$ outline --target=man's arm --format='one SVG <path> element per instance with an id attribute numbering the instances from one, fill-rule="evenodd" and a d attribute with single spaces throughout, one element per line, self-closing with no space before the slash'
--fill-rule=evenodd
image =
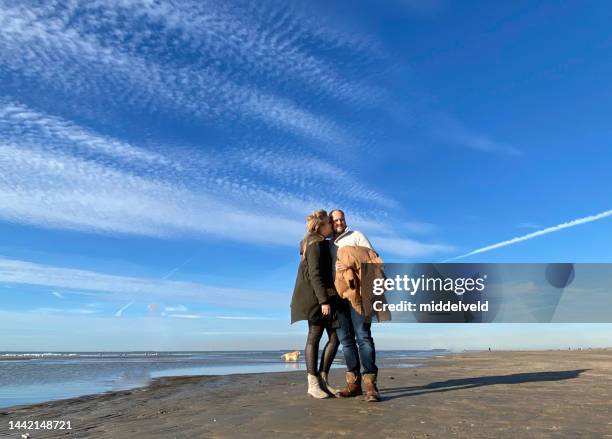
<path id="1" fill-rule="evenodd" d="M 362 232 L 356 231 L 355 232 L 355 241 L 356 245 L 369 248 L 370 249 L 374 251 L 375 251 L 373 247 L 368 239 Z"/>

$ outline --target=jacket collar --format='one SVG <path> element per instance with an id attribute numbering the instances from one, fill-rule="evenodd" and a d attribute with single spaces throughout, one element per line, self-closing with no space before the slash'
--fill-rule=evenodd
<path id="1" fill-rule="evenodd" d="M 346 236 L 354 232 L 349 228 L 347 227 L 343 233 L 337 236 L 333 239 L 334 243 L 336 243 L 341 239 Z"/>
<path id="2" fill-rule="evenodd" d="M 303 257 L 305 253 L 306 248 L 310 245 L 316 242 L 322 241 L 326 240 L 324 236 L 318 233 L 314 232 L 308 232 L 300 243 L 300 253 Z"/>

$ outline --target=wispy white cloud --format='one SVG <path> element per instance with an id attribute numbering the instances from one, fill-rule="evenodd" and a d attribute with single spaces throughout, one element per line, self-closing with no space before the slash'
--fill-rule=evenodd
<path id="1" fill-rule="evenodd" d="M 448 259 L 447 261 L 451 261 L 460 259 L 504 247 L 512 245 L 551 233 L 555 233 L 565 229 L 574 227 L 607 218 L 612 216 L 612 210 L 608 210 L 597 214 L 588 216 L 587 216 L 546 228 L 524 235 L 477 249 L 465 254 Z"/>
<path id="2" fill-rule="evenodd" d="M 246 169 L 272 176 L 282 182 L 302 191 L 307 188 L 313 193 L 319 193 L 323 194 L 332 193 L 337 200 L 350 200 L 356 202 L 366 202 L 389 208 L 397 207 L 397 203 L 389 197 L 369 188 L 348 171 L 332 161 L 323 159 L 313 154 L 305 152 L 301 153 L 283 146 L 278 146 L 273 149 L 253 148 L 245 148 L 236 153 L 237 159 L 243 164 Z"/>
<path id="3" fill-rule="evenodd" d="M 74 308 L 70 309 L 54 308 L 48 308 L 42 307 L 44 308 L 38 308 L 28 311 L 35 314 L 78 314 L 85 315 L 94 314 L 98 312 L 98 311 L 87 308 Z"/>
<path id="4" fill-rule="evenodd" d="M 312 26 L 312 14 L 308 14 L 306 8 L 299 9 L 292 2 L 269 2 L 254 8 L 247 4 L 204 3 L 195 1 L 153 2 L 138 0 L 108 2 L 96 2 L 95 6 L 106 12 L 111 9 L 111 14 L 101 14 L 109 24 L 117 28 L 119 11 L 150 21 L 150 25 L 154 25 L 158 39 L 180 38 L 183 47 L 193 52 L 208 54 L 207 61 L 218 60 L 248 67 L 239 72 L 231 72 L 243 79 L 245 75 L 261 75 L 275 82 L 278 86 L 289 85 L 294 81 L 299 81 L 316 93 L 333 97 L 347 102 L 370 103 L 377 97 L 377 88 L 356 79 L 349 79 L 338 72 L 336 66 L 307 49 L 308 45 L 316 45 L 322 49 L 342 47 L 352 50 L 354 54 L 366 54 L 370 56 L 377 52 L 371 49 L 374 44 L 371 38 L 361 38 L 354 33 L 340 31 L 337 24 L 326 24 L 325 19 L 319 16 L 316 26 Z M 133 39 L 122 37 L 121 44 L 133 44 Z M 377 49 L 380 57 L 381 50 L 378 44 Z"/>
<path id="5" fill-rule="evenodd" d="M 454 250 L 454 246 L 442 244 L 428 244 L 417 241 L 411 239 L 395 238 L 384 236 L 369 236 L 370 240 L 378 252 L 385 252 L 404 257 L 422 257 L 429 256 L 441 253 L 447 253 Z"/>
<path id="6" fill-rule="evenodd" d="M 209 236 L 255 244 L 294 245 L 304 231 L 303 216 L 315 208 L 340 206 L 365 219 L 377 214 L 370 205 L 384 210 L 398 207 L 396 201 L 338 165 L 329 163 L 330 151 L 349 151 L 360 144 L 359 127 L 349 126 L 321 110 L 325 99 L 340 101 L 354 112 L 356 106 L 375 104 L 384 94 L 358 65 L 384 50 L 373 38 L 326 23 L 296 4 L 275 3 L 255 8 L 249 5 L 171 1 L 118 0 L 85 2 L 76 0 L 68 3 L 53 0 L 35 5 L 0 3 L 0 67 L 22 82 L 51 89 L 77 106 L 117 109 L 183 118 L 230 127 L 239 124 L 272 129 L 287 146 L 273 153 L 275 145 L 255 146 L 239 156 L 239 165 L 228 160 L 227 148 L 218 154 L 182 154 L 187 160 L 171 153 L 173 145 L 146 148 L 9 99 L 0 100 L 0 219 L 10 222 L 91 232 L 166 237 L 185 235 Z M 338 50 L 353 54 L 340 65 L 329 62 L 322 53 Z M 314 98 L 309 103 L 295 97 L 304 86 Z M 387 246 L 405 252 L 405 247 Z M 294 140 L 305 147 L 293 147 Z"/>
<path id="7" fill-rule="evenodd" d="M 50 227 L 57 227 L 80 230 L 116 233 L 126 233 L 160 237 L 190 233 L 214 235 L 247 242 L 260 243 L 291 244 L 300 238 L 302 226 L 299 222 L 251 211 L 245 211 L 236 205 L 227 204 L 205 193 L 194 192 L 174 185 L 134 175 L 89 161 L 65 155 L 32 150 L 0 143 L 0 166 L 4 178 L 0 180 L 0 217 L 6 220 Z M 209 212 L 217 212 L 212 217 Z"/>
<path id="8" fill-rule="evenodd" d="M 234 337 L 239 336 L 268 336 L 281 337 L 289 335 L 301 335 L 303 331 L 263 331 L 255 330 L 249 331 L 240 330 L 236 331 L 196 331 L 192 332 L 193 335 L 216 336 L 230 336 Z"/>
<path id="9" fill-rule="evenodd" d="M 286 293 L 252 290 L 238 286 L 234 288 L 220 287 L 191 282 L 132 277 L 109 274 L 86 270 L 60 267 L 0 257 L 0 281 L 14 284 L 37 285 L 59 288 L 82 290 L 94 292 L 107 300 L 111 298 L 129 300 L 128 304 L 121 308 L 118 312 L 123 310 L 138 300 L 149 301 L 152 297 L 168 302 L 180 298 L 198 303 L 204 303 L 223 306 L 227 306 L 229 299 L 237 308 L 246 309 L 278 308 L 279 304 L 284 304 L 288 300 Z"/>
<path id="10" fill-rule="evenodd" d="M 304 228 L 302 218 L 307 212 L 323 207 L 340 206 L 351 211 L 353 220 L 366 224 L 371 213 L 354 206 L 367 202 L 382 206 L 396 206 L 394 201 L 366 186 L 348 172 L 311 154 L 291 155 L 288 148 L 275 155 L 269 149 L 248 149 L 233 153 L 237 159 L 224 166 L 222 160 L 194 152 L 186 158 L 169 154 L 149 153 L 146 149 L 99 135 L 57 117 L 34 111 L 23 105 L 10 102 L 0 106 L 0 125 L 5 124 L 10 132 L 0 134 L 0 195 L 0 219 L 41 226 L 107 233 L 122 233 L 161 237 L 194 234 L 214 236 L 258 244 L 292 245 L 299 240 Z M 103 159 L 66 154 L 70 147 L 83 143 L 112 157 L 129 158 L 129 163 L 149 159 L 161 165 L 145 175 Z M 276 181 L 276 186 L 259 183 L 261 176 L 272 176 Z M 65 143 L 56 144 L 58 138 L 64 139 Z M 217 164 L 211 172 L 211 161 Z"/>
<path id="11" fill-rule="evenodd" d="M 194 231 L 189 225 L 176 223 L 172 225 L 174 215 L 189 216 L 185 209 L 202 209 L 202 214 L 208 216 L 207 208 L 217 207 L 219 218 L 226 212 L 231 212 L 231 218 L 244 226 L 255 223 L 266 224 L 251 213 L 241 214 L 241 210 L 229 205 L 223 205 L 205 196 L 152 180 L 134 176 L 98 163 L 64 155 L 60 150 L 40 151 L 0 143 L 0 169 L 4 172 L 0 181 L 0 191 L 7 195 L 0 204 L 0 215 L 11 220 L 33 224 L 91 230 L 142 234 L 156 236 L 164 236 L 181 230 Z M 154 218 L 142 208 L 164 192 L 167 200 L 153 201 L 158 206 L 150 206 L 159 212 L 166 209 L 167 219 Z M 56 131 L 57 125 L 64 126 L 58 119 L 43 117 L 48 123 L 44 124 L 52 131 Z M 40 138 L 39 144 L 53 143 L 53 139 Z M 223 234 L 231 234 L 231 220 Z M 34 114 L 20 106 L 20 111 L 29 115 Z M 206 225 L 199 231 L 206 233 Z M 233 234 L 240 240 L 240 233 Z M 280 221 L 276 224 L 282 226 L 284 222 Z M 299 230 L 296 223 L 293 230 Z M 105 182 L 104 186 L 100 185 L 101 180 Z M 217 232 L 208 229 L 213 235 Z"/>
<path id="12" fill-rule="evenodd" d="M 177 306 L 168 306 L 164 308 L 164 311 L 167 312 L 185 312 L 189 309 L 185 306 L 183 305 L 179 305 Z"/>
<path id="13" fill-rule="evenodd" d="M 93 302 L 89 303 L 85 303 L 84 306 L 93 308 L 97 308 L 101 306 L 103 304 L 100 302 Z"/>
<path id="14" fill-rule="evenodd" d="M 289 244 L 281 238 L 285 229 L 291 237 L 291 243 L 298 239 L 303 226 L 290 219 L 280 218 L 272 222 L 269 214 L 258 214 L 258 206 L 277 207 L 293 213 L 298 211 L 302 214 L 323 204 L 322 200 L 306 199 L 281 187 L 291 184 L 296 171 L 283 171 L 279 178 L 280 188 L 264 187 L 254 181 L 249 183 L 238 169 L 234 172 L 231 165 L 223 170 L 222 162 L 211 172 L 209 157 L 189 153 L 189 159 L 162 155 L 85 130 L 63 119 L 38 112 L 20 104 L 4 103 L 0 108 L 0 125 L 5 129 L 0 136 L 0 168 L 3 172 L 0 181 L 0 191 L 7 195 L 0 203 L 0 218 L 51 227 L 163 236 L 187 232 L 217 234 L 239 240 L 271 241 Z M 133 175 L 123 164 L 118 168 L 104 160 L 97 160 L 65 154 L 72 147 L 83 145 L 116 157 L 129 158 L 130 163 L 148 160 L 163 164 L 171 163 L 170 169 L 159 168 L 148 177 Z M 181 181 L 197 182 L 198 193 L 187 189 Z M 339 172 L 337 179 L 346 184 L 348 178 L 346 172 Z M 274 224 L 274 231 L 256 227 Z M 212 210 L 218 211 L 214 220 L 207 214 Z M 251 160 L 253 167 L 262 165 L 261 161 Z M 246 202 L 255 210 L 243 211 Z M 223 202 L 208 193 L 222 196 Z M 227 199 L 233 199 L 235 204 L 228 204 Z M 359 184 L 353 181 L 350 190 Z M 225 215 L 226 221 L 218 221 Z M 252 233 L 253 229 L 264 233 Z M 189 218 L 195 219 L 190 226 Z M 286 166 L 292 166 L 288 160 Z"/>
<path id="15" fill-rule="evenodd" d="M 180 65 L 164 59 L 156 52 L 151 50 L 151 41 L 143 41 L 134 48 L 133 31 L 122 30 L 125 15 L 104 5 L 97 8 L 85 3 L 74 2 L 72 9 L 50 3 L 36 8 L 16 7 L 4 7 L 0 9 L 0 47 L 6 55 L 1 60 L 11 71 L 21 71 L 25 77 L 35 77 L 62 93 L 76 97 L 87 95 L 90 100 L 103 101 L 110 99 L 117 107 L 128 105 L 151 112 L 177 112 L 190 117 L 228 121 L 237 117 L 251 119 L 309 139 L 337 144 L 348 144 L 356 142 L 346 131 L 324 116 L 313 112 L 284 97 L 258 90 L 253 79 L 236 82 L 230 74 L 213 67 L 209 61 L 206 65 L 184 63 Z M 137 4 L 119 2 L 114 5 L 134 7 L 138 10 L 136 15 L 151 14 L 156 20 L 155 33 L 160 32 L 159 22 L 178 26 L 170 40 L 175 40 L 180 32 L 190 36 L 191 23 L 198 20 L 198 10 L 202 15 L 202 26 L 198 32 L 205 36 L 210 36 L 212 40 L 202 42 L 200 56 L 191 58 L 197 61 L 206 50 L 221 52 L 218 64 L 237 51 L 243 55 L 257 53 L 252 46 L 253 41 L 275 41 L 249 31 L 243 32 L 240 24 L 232 24 L 232 20 L 215 16 L 214 8 L 202 8 L 193 3 L 186 8 L 187 15 L 176 15 L 178 9 L 169 4 L 144 2 Z M 263 55 L 254 60 L 254 67 L 266 64 L 296 66 L 295 62 L 287 62 L 293 52 L 284 47 L 267 54 L 264 46 Z M 299 72 L 314 71 L 313 83 L 326 84 L 324 77 L 331 69 L 300 68 Z M 104 33 L 96 22 L 100 18 L 108 21 L 109 27 L 117 31 L 110 34 Z M 343 81 L 338 74 L 328 87 L 329 90 L 343 90 L 336 82 Z M 345 95 L 354 97 L 357 93 L 350 90 Z M 145 32 L 149 40 L 152 34 Z"/>
<path id="16" fill-rule="evenodd" d="M 421 235 L 422 234 L 428 234 L 433 232 L 437 228 L 434 224 L 426 222 L 418 221 L 407 221 L 398 225 L 408 232 Z"/>
<path id="17" fill-rule="evenodd" d="M 52 150 L 65 149 L 73 149 L 96 153 L 128 161 L 129 163 L 142 162 L 168 166 L 173 164 L 167 158 L 160 154 L 121 141 L 108 136 L 104 136 L 84 128 L 62 118 L 36 111 L 20 103 L 0 100 L 0 124 L 3 139 L 18 141 L 24 144 L 34 145 Z"/>
<path id="18" fill-rule="evenodd" d="M 213 318 L 224 320 L 284 320 L 282 319 L 270 317 L 252 316 L 216 316 Z"/>
<path id="19" fill-rule="evenodd" d="M 199 319 L 203 317 L 201 315 L 193 314 L 167 314 L 167 316 L 172 318 L 191 319 Z"/>
<path id="20" fill-rule="evenodd" d="M 277 339 L 289 331 L 296 336 L 294 342 L 301 343 L 304 332 L 303 325 L 296 325 L 288 331 L 287 322 L 243 321 L 238 329 L 235 321 L 210 318 L 191 319 L 187 318 L 170 318 L 152 315 L 133 315 L 117 318 L 112 315 L 97 314 L 39 313 L 7 311 L 0 310 L 0 331 L 3 335 L 3 349 L 19 351 L 27 350 L 38 351 L 77 351 L 106 350 L 110 351 L 149 350 L 198 350 L 249 349 L 256 345 L 260 349 L 280 349 L 288 343 L 285 339 Z M 195 332 L 210 333 L 235 333 L 239 331 L 248 336 L 237 338 L 231 335 L 222 338 L 210 337 L 203 346 L 201 334 L 194 336 Z M 36 336 L 25 344 L 23 334 Z M 267 332 L 269 336 L 257 338 L 256 332 Z M 276 340 L 271 346 L 269 340 Z"/>
<path id="21" fill-rule="evenodd" d="M 56 291 L 52 291 L 52 293 L 51 294 L 56 297 L 62 299 L 64 299 L 64 297 L 61 293 Z"/>
<path id="22" fill-rule="evenodd" d="M 454 117 L 447 113 L 437 112 L 426 117 L 427 128 L 432 136 L 438 140 L 447 143 L 462 146 L 467 148 L 484 152 L 499 153 L 511 155 L 520 155 L 521 151 L 516 147 L 494 140 L 489 136 L 468 128 Z"/>

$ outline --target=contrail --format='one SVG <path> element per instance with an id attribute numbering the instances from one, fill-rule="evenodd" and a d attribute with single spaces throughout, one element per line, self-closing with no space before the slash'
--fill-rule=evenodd
<path id="1" fill-rule="evenodd" d="M 115 313 L 116 318 L 117 317 L 121 317 L 124 310 L 126 309 L 134 303 L 134 301 L 132 301 L 124 306 Z"/>
<path id="2" fill-rule="evenodd" d="M 192 258 L 188 258 L 182 263 L 168 272 L 168 273 L 161 277 L 162 280 L 166 280 L 176 273 L 176 272 L 184 266 L 189 262 L 190 262 Z"/>
<path id="3" fill-rule="evenodd" d="M 176 267 L 172 269 L 167 273 L 163 276 L 161 278 L 162 280 L 166 280 L 176 273 L 176 272 L 184 266 L 189 262 L 190 262 L 192 258 L 189 258 Z M 134 303 L 134 301 L 132 301 L 124 306 L 115 313 L 116 318 L 117 317 L 121 317 L 124 310 L 126 309 Z M 139 287 L 137 291 L 141 289 Z"/>
<path id="4" fill-rule="evenodd" d="M 481 248 L 459 256 L 448 259 L 442 262 L 447 262 L 463 258 L 495 249 L 503 247 L 534 238 L 547 234 L 556 232 L 565 229 L 592 222 L 612 216 L 612 210 L 608 210 L 597 214 L 577 219 L 550 227 L 534 232 L 518 237 L 517 237 Z"/>

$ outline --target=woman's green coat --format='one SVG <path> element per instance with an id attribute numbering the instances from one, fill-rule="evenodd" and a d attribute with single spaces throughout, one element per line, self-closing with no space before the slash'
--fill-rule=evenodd
<path id="1" fill-rule="evenodd" d="M 338 327 L 334 310 L 338 297 L 335 289 L 332 268 L 332 261 L 329 244 L 321 235 L 311 233 L 306 236 L 300 248 L 306 247 L 299 266 L 291 303 L 291 323 L 302 320 L 306 320 L 319 324 L 330 324 L 334 327 Z M 329 317 L 322 316 L 321 309 L 321 304 L 331 304 L 332 310 Z"/>

